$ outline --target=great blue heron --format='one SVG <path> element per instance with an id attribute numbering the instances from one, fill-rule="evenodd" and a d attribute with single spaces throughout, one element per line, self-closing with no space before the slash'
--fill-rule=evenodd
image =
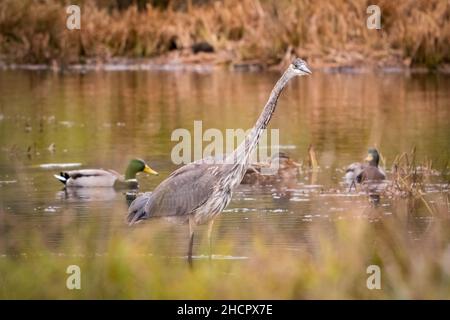
<path id="1" fill-rule="evenodd" d="M 233 189 L 239 185 L 248 167 L 250 156 L 255 149 L 264 130 L 267 126 L 275 110 L 279 96 L 286 85 L 292 77 L 312 74 L 306 62 L 296 57 L 275 85 L 263 110 L 254 127 L 234 152 L 228 155 L 219 163 L 202 159 L 188 164 L 176 170 L 166 179 L 157 186 L 152 193 L 147 193 L 136 198 L 131 204 L 128 211 L 128 222 L 130 226 L 140 220 L 156 217 L 178 217 L 189 222 L 190 237 L 188 255 L 188 261 L 192 264 L 192 252 L 194 236 L 194 229 L 196 225 L 208 223 L 208 237 L 211 247 L 211 233 L 214 219 L 230 202 Z"/>

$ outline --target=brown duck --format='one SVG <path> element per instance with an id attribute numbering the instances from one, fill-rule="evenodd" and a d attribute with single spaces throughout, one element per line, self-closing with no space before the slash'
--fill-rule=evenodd
<path id="1" fill-rule="evenodd" d="M 360 184 L 366 181 L 379 182 L 386 179 L 386 175 L 384 171 L 379 167 L 379 163 L 380 157 L 378 152 L 375 148 L 371 148 L 368 150 L 368 154 L 365 159 L 366 163 L 353 163 L 347 167 L 345 176 L 344 178 L 350 187 L 355 186 L 356 182 Z"/>
<path id="2" fill-rule="evenodd" d="M 265 163 L 255 163 L 250 165 L 243 178 L 241 184 L 252 185 L 272 185 L 288 181 L 297 180 L 300 164 L 294 161 L 284 152 L 278 152 L 272 156 L 269 162 Z"/>

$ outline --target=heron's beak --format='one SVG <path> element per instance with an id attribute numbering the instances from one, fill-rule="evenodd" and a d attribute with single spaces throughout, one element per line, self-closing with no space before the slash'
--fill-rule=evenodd
<path id="1" fill-rule="evenodd" d="M 147 165 L 145 165 L 143 172 L 150 174 L 156 175 L 160 174 L 154 170 Z"/>
<path id="2" fill-rule="evenodd" d="M 305 65 L 303 65 L 301 69 L 302 71 L 308 74 L 312 74 L 312 71 Z"/>
<path id="3" fill-rule="evenodd" d="M 368 154 L 366 158 L 365 157 L 365 161 L 370 162 L 374 159 L 373 158 L 372 154 Z"/>

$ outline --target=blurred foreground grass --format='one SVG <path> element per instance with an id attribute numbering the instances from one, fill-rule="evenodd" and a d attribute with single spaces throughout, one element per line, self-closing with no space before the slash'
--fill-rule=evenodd
<path id="1" fill-rule="evenodd" d="M 86 298 L 104 299 L 108 298 L 177 299 L 253 299 L 262 298 L 285 299 L 327 299 L 331 298 L 360 299 L 402 298 L 411 299 L 438 298 L 450 299 L 450 244 L 449 195 L 444 193 L 435 196 L 433 203 L 434 215 L 430 216 L 419 213 L 420 201 L 409 199 L 397 200 L 391 215 L 386 215 L 377 209 L 369 207 L 364 213 L 346 211 L 344 219 L 336 219 L 331 224 L 311 223 L 314 244 L 284 250 L 276 249 L 267 245 L 272 240 L 263 234 L 255 233 L 246 259 L 195 259 L 192 271 L 188 266 L 180 251 L 186 250 L 183 242 L 182 248 L 174 249 L 176 241 L 164 235 L 164 222 L 155 220 L 140 225 L 136 228 L 123 228 L 124 232 L 115 232 L 106 243 L 99 244 L 94 239 L 101 226 L 90 224 L 78 230 L 80 242 L 66 238 L 63 249 L 45 247 L 38 232 L 29 236 L 33 241 L 31 246 L 27 243 L 27 252 L 22 252 L 20 246 L 11 244 L 0 258 L 0 299 L 29 298 L 55 298 L 59 299 Z M 66 289 L 67 267 L 74 264 L 81 268 L 81 290 L 70 290 Z M 374 264 L 381 268 L 381 290 L 367 290 L 367 267 Z M 214 241 L 213 253 L 218 256 L 233 256 L 235 244 L 226 240 Z M 428 221 L 420 232 L 411 231 L 410 224 L 413 219 L 424 219 Z M 196 254 L 207 254 L 208 248 L 204 238 L 195 249 Z M 180 229 L 186 226 L 173 226 Z"/>

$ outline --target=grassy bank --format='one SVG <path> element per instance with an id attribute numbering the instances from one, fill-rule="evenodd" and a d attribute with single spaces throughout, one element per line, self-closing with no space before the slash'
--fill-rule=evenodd
<path id="1" fill-rule="evenodd" d="M 79 1 L 81 8 L 81 30 L 66 30 L 66 1 L 49 0 L 45 1 L 25 0 L 21 1 L 5 0 L 0 3 L 0 54 L 3 61 L 21 63 L 40 63 L 62 65 L 91 61 L 100 62 L 108 61 L 114 57 L 141 58 L 154 58 L 162 62 L 172 61 L 223 64 L 255 63 L 264 67 L 281 65 L 296 55 L 304 57 L 314 66 L 369 66 L 400 67 L 421 66 L 435 68 L 450 61 L 450 6 L 447 1 L 438 0 L 424 1 L 403 0 L 394 2 L 387 0 L 378 1 L 382 14 L 382 30 L 369 30 L 366 26 L 368 1 L 355 0 L 321 1 L 300 0 L 296 1 L 283 0 L 173 1 Z"/>
<path id="2" fill-rule="evenodd" d="M 421 216 L 417 210 L 421 203 L 410 200 L 397 201 L 392 215 L 386 216 L 375 208 L 369 208 L 363 212 L 345 212 L 347 218 L 333 221 L 330 225 L 312 223 L 308 231 L 313 235 L 310 244 L 289 250 L 276 250 L 267 245 L 274 239 L 265 239 L 264 233 L 255 233 L 247 259 L 241 260 L 221 259 L 203 259 L 194 261 L 194 268 L 190 269 L 181 255 L 173 255 L 175 240 L 164 235 L 163 228 L 156 220 L 137 228 L 117 229 L 106 244 L 93 241 L 95 234 L 105 227 L 93 224 L 78 230 L 79 240 L 67 238 L 63 246 L 47 248 L 42 244 L 42 235 L 35 234 L 31 246 L 24 252 L 16 242 L 3 245 L 4 255 L 0 256 L 0 298 L 81 298 L 208 299 L 253 299 L 257 298 L 290 299 L 327 299 L 332 298 L 359 299 L 402 298 L 407 299 L 450 298 L 450 267 L 448 201 L 445 195 L 436 200 L 437 214 L 433 217 Z M 66 289 L 67 269 L 68 265 L 78 265 L 81 269 L 81 290 L 70 290 Z M 368 265 L 378 265 L 381 271 L 381 290 L 369 290 L 366 285 Z M 234 254 L 233 243 L 222 240 L 219 244 L 215 241 L 213 253 L 226 256 Z M 196 249 L 199 254 L 207 254 L 207 246 L 204 238 Z M 411 228 L 418 219 L 424 220 L 420 228 Z"/>

